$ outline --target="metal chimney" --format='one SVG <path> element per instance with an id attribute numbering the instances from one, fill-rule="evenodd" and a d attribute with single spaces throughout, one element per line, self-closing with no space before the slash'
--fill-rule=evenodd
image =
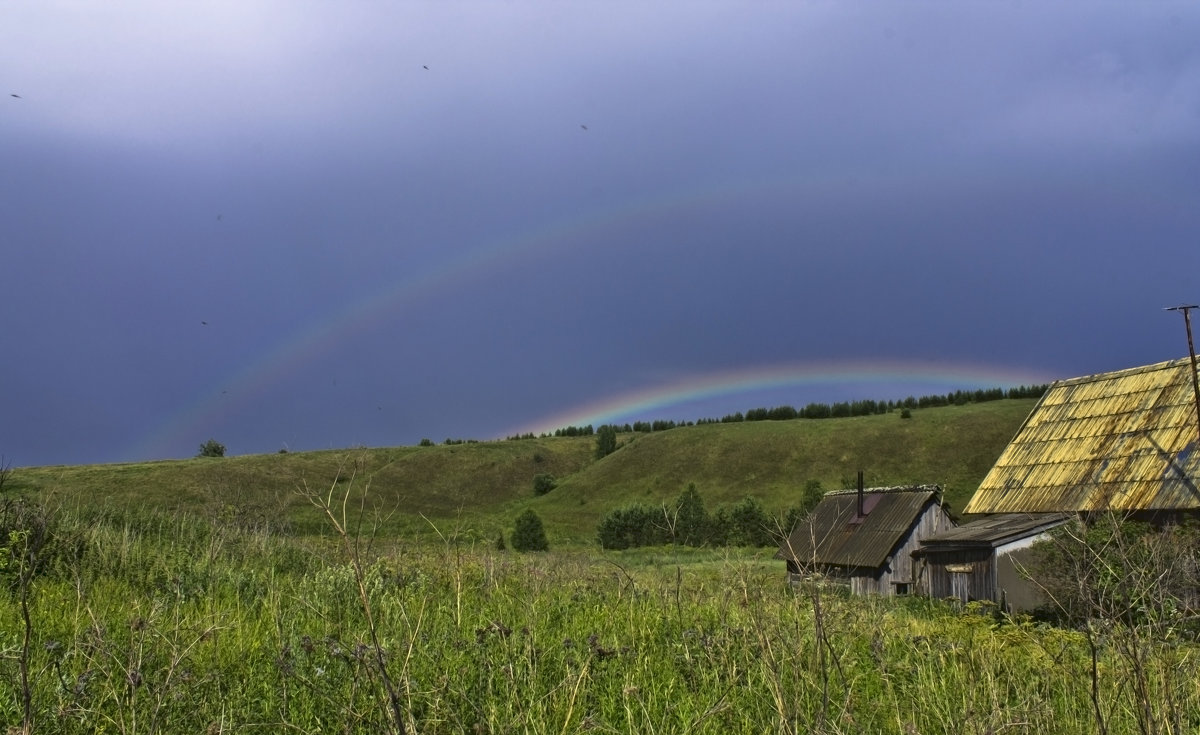
<path id="1" fill-rule="evenodd" d="M 862 470 L 859 470 L 857 474 L 857 502 L 856 517 L 860 519 L 865 516 L 864 489 L 864 474 Z"/>

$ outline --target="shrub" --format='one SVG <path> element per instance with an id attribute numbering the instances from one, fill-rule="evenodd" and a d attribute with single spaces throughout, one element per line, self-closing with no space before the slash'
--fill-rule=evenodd
<path id="1" fill-rule="evenodd" d="M 520 552 L 533 551 L 549 551 L 549 546 L 541 519 L 532 509 L 528 509 L 515 520 L 515 527 L 510 539 L 513 549 Z"/>
<path id="2" fill-rule="evenodd" d="M 198 457 L 225 457 L 226 446 L 211 438 L 200 445 L 200 449 Z"/>
<path id="3" fill-rule="evenodd" d="M 667 539 L 664 531 L 665 525 L 664 509 L 635 505 L 624 508 L 613 510 L 604 517 L 597 530 L 597 539 L 601 547 L 605 549 L 618 550 L 665 543 Z"/>
<path id="4" fill-rule="evenodd" d="M 534 476 L 533 487 L 535 495 L 539 496 L 547 494 L 556 487 L 556 480 L 553 474 L 545 473 Z"/>
<path id="5" fill-rule="evenodd" d="M 769 546 L 774 542 L 771 532 L 770 523 L 767 515 L 759 501 L 752 497 L 747 497 L 729 511 L 726 543 L 739 546 Z"/>

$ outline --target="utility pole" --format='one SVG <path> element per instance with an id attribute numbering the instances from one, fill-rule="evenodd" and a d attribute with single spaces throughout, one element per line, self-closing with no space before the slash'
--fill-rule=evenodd
<path id="1" fill-rule="evenodd" d="M 1189 313 L 1191 309 L 1195 309 L 1200 308 L 1198 305 L 1181 305 L 1174 307 L 1168 307 L 1164 310 L 1179 311 L 1183 313 L 1187 335 L 1191 365 L 1191 372 L 1197 415 L 1197 422 L 1198 432 L 1200 432 L 1200 378 L 1197 374 L 1197 360 L 1193 342 Z"/>

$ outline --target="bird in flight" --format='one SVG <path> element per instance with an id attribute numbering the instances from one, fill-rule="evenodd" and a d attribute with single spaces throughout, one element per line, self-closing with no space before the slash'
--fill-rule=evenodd
<path id="1" fill-rule="evenodd" d="M 585 131 L 589 130 L 588 129 L 587 125 L 581 124 L 580 127 Z"/>
<path id="2" fill-rule="evenodd" d="M 19 95 L 14 93 L 10 95 L 11 97 L 19 99 L 24 99 Z"/>
<path id="3" fill-rule="evenodd" d="M 423 65 L 423 69 L 428 70 L 429 70 L 429 67 L 427 65 Z"/>
<path id="4" fill-rule="evenodd" d="M 202 319 L 201 324 L 205 326 L 209 325 L 208 324 L 207 321 L 203 321 Z"/>

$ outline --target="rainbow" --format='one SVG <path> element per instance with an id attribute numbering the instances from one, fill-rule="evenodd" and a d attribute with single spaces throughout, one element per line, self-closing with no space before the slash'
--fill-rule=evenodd
<path id="1" fill-rule="evenodd" d="M 679 418 L 665 415 L 672 408 L 716 398 L 732 397 L 776 389 L 803 390 L 818 397 L 835 388 L 853 389 L 851 400 L 874 398 L 880 400 L 898 400 L 910 395 L 924 395 L 966 390 L 1016 387 L 1049 383 L 1054 379 L 1038 371 L 975 364 L 895 360 L 868 360 L 780 364 L 687 376 L 666 384 L 632 390 L 574 407 L 566 411 L 542 418 L 512 431 L 505 435 L 539 434 L 570 426 L 598 425 L 628 421 Z M 829 403 L 830 398 L 817 398 L 788 403 L 746 405 L 730 411 L 790 404 L 798 408 L 810 402 Z M 867 390 L 900 390 L 903 394 L 865 395 Z M 686 416 L 690 420 L 720 416 Z"/>
<path id="2" fill-rule="evenodd" d="M 568 251 L 583 236 L 593 237 L 610 229 L 634 227 L 641 221 L 664 216 L 679 215 L 744 196 L 756 196 L 786 184 L 781 181 L 760 181 L 750 182 L 725 182 L 720 185 L 704 184 L 687 189 L 660 192 L 642 198 L 549 221 L 495 239 L 369 293 L 362 298 L 330 311 L 325 317 L 302 326 L 277 341 L 233 373 L 222 376 L 189 403 L 172 411 L 167 419 L 139 438 L 125 454 L 132 458 L 169 456 L 171 446 L 182 446 L 208 434 L 222 419 L 236 414 L 238 407 L 265 392 L 284 375 L 334 348 L 355 333 L 365 332 L 397 311 L 441 291 L 453 283 L 486 273 L 491 268 L 509 260 L 559 250 Z"/>
<path id="3" fill-rule="evenodd" d="M 831 183 L 790 176 L 749 181 L 704 182 L 691 188 L 669 190 L 552 220 L 486 242 L 455 257 L 422 269 L 331 311 L 321 319 L 306 324 L 274 342 L 235 371 L 221 377 L 137 440 L 126 453 L 131 458 L 170 456 L 170 448 L 198 442 L 258 395 L 264 394 L 284 376 L 321 355 L 328 354 L 354 334 L 366 331 L 399 311 L 452 286 L 455 282 L 485 274 L 490 269 L 509 260 L 571 249 L 585 236 L 594 238 L 664 216 L 686 216 L 744 198 L 752 200 L 819 186 L 828 188 Z M 881 363 L 877 365 L 831 363 L 824 366 L 788 366 L 751 369 L 684 379 L 677 384 L 648 388 L 586 406 L 538 423 L 546 427 L 556 422 L 595 419 L 721 394 L 734 393 L 758 387 L 817 384 L 835 379 L 844 382 L 852 374 L 859 382 L 876 382 L 890 375 L 916 378 L 922 371 L 931 377 L 924 383 L 935 383 L 937 376 L 958 378 L 963 385 L 994 387 L 998 383 L 1011 383 L 1005 372 L 978 368 L 959 369 L 917 364 Z M 962 375 L 975 375 L 975 380 L 961 381 Z"/>

